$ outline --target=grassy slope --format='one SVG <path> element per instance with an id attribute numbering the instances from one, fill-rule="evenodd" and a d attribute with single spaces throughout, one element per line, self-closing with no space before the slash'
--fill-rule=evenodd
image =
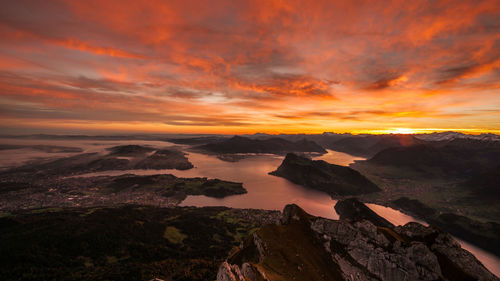
<path id="1" fill-rule="evenodd" d="M 118 206 L 114 208 L 45 209 L 5 215 L 0 221 L 0 252 L 5 254 L 0 255 L 0 276 L 5 280 L 149 280 L 155 277 L 167 280 L 214 280 L 219 265 L 232 247 L 239 244 L 240 239 L 260 225 L 259 218 L 274 213 L 259 211 L 234 210 L 221 207 L 193 208 L 162 208 L 131 206 Z"/>

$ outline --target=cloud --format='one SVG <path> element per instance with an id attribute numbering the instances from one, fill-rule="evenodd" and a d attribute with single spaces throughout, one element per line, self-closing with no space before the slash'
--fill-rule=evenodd
<path id="1" fill-rule="evenodd" d="M 369 86 L 365 87 L 365 89 L 370 90 L 380 90 L 385 89 L 398 84 L 399 83 L 403 83 L 409 79 L 406 76 L 402 75 L 393 75 L 391 76 L 385 77 L 378 80 L 369 85 Z"/>
<path id="2" fill-rule="evenodd" d="M 0 98 L 4 99 L 5 118 L 19 118 L 38 125 L 45 119 L 101 122 L 146 122 L 165 125 L 171 130 L 194 130 L 200 126 L 205 131 L 226 132 L 240 126 L 249 131 L 274 130 L 349 130 L 354 127 L 383 128 L 398 122 L 408 122 L 407 126 L 447 125 L 452 118 L 458 127 L 499 127 L 498 121 L 484 111 L 500 104 L 498 93 L 500 86 L 500 6 L 495 0 L 449 2 L 442 0 L 429 2 L 396 0 L 389 4 L 375 1 L 239 1 L 219 0 L 206 2 L 192 1 L 133 1 L 129 0 L 89 1 L 52 0 L 44 1 L 19 0 L 5 3 L 0 13 Z"/>

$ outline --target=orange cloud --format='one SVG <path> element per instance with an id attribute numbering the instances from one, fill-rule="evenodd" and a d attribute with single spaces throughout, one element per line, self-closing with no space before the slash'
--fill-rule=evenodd
<path id="1" fill-rule="evenodd" d="M 141 55 L 128 52 L 116 48 L 112 48 L 104 47 L 94 46 L 76 39 L 67 38 L 67 39 L 50 40 L 50 42 L 53 42 L 59 45 L 67 48 L 74 49 L 85 52 L 89 52 L 100 55 L 108 55 L 114 57 L 131 58 L 135 58 L 140 59 L 145 57 Z"/>
<path id="2" fill-rule="evenodd" d="M 12 1 L 4 4 L 0 16 L 0 102 L 3 118 L 23 120 L 23 126 L 42 126 L 45 122 L 66 128 L 79 122 L 90 122 L 97 128 L 106 128 L 112 123 L 122 128 L 138 128 L 138 122 L 151 130 L 221 132 L 357 130 L 431 126 L 466 128 L 500 129 L 499 114 L 490 110 L 500 107 L 500 31 L 500 5 L 496 0 L 411 2 L 400 0 L 385 3 L 373 1 L 255 1 L 251 2 L 222 0 L 205 2 L 193 1 L 130 1 L 126 0 L 50 1 Z"/>

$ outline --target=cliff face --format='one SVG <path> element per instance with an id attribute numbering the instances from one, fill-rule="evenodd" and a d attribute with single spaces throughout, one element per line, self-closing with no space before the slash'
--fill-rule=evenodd
<path id="1" fill-rule="evenodd" d="M 471 254 L 463 249 L 450 235 L 432 227 L 426 227 L 417 223 L 411 223 L 393 228 L 376 226 L 368 220 L 332 220 L 311 216 L 295 205 L 287 205 L 284 210 L 280 224 L 263 226 L 233 251 L 227 260 L 220 266 L 217 278 L 218 281 L 235 280 L 354 280 L 376 280 L 390 281 L 409 280 L 500 280 L 492 274 Z"/>
<path id="2" fill-rule="evenodd" d="M 289 152 L 277 170 L 270 173 L 270 174 L 288 179 L 292 182 L 302 185 L 306 187 L 323 191 L 331 195 L 356 195 L 373 192 L 380 191 L 379 187 L 358 172 L 348 167 L 331 164 L 321 160 L 313 160 L 290 153 Z"/>

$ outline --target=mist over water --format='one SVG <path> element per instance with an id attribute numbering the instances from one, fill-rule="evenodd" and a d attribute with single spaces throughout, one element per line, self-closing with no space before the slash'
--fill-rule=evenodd
<path id="1" fill-rule="evenodd" d="M 286 204 L 295 203 L 312 215 L 333 219 L 340 218 L 333 208 L 338 200 L 333 200 L 328 194 L 294 184 L 283 178 L 270 175 L 268 173 L 275 170 L 281 163 L 284 157 L 270 154 L 253 155 L 235 162 L 222 161 L 214 155 L 207 155 L 190 151 L 186 155 L 195 168 L 181 171 L 172 169 L 156 170 L 123 170 L 98 172 L 81 175 L 76 177 L 105 176 L 114 176 L 126 174 L 151 175 L 156 174 L 172 174 L 178 177 L 205 177 L 237 182 L 241 182 L 248 193 L 240 195 L 229 196 L 221 199 L 204 196 L 189 196 L 179 205 L 200 207 L 207 206 L 223 206 L 237 208 L 246 208 L 276 210 L 282 210 Z M 21 139 L 0 139 L 0 144 L 33 145 L 49 145 L 81 148 L 84 153 L 105 153 L 107 148 L 120 145 L 140 145 L 158 148 L 175 147 L 184 151 L 189 147 L 162 141 L 112 140 L 63 140 Z M 4 169 L 24 162 L 63 157 L 79 154 L 80 153 L 47 153 L 28 148 L 18 149 L 0 150 L 0 169 Z M 427 224 L 422 221 L 391 208 L 375 204 L 367 204 L 368 207 L 395 225 L 403 225 L 412 221 Z M 463 247 L 472 253 L 491 271 L 498 276 L 500 272 L 500 259 L 492 254 L 463 241 L 457 239 Z M 326 161 L 333 164 L 346 166 L 355 161 L 365 159 L 344 153 L 328 150 L 328 153 L 320 156 L 313 157 L 313 159 Z"/>

